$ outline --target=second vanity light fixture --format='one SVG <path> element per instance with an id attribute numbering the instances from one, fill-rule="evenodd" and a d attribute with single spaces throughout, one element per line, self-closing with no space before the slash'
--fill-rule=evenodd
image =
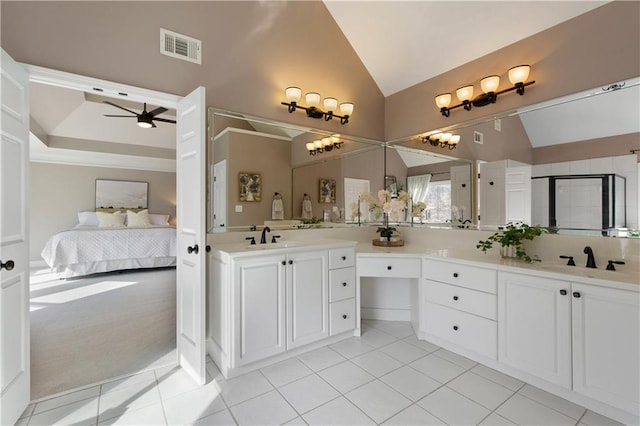
<path id="1" fill-rule="evenodd" d="M 319 153 L 328 152 L 335 148 L 339 150 L 344 142 L 340 140 L 340 134 L 334 134 L 334 135 L 313 141 L 306 144 L 306 148 L 310 155 L 315 155 Z"/>
<path id="2" fill-rule="evenodd" d="M 480 81 L 481 89 L 483 93 L 473 99 L 474 85 L 468 85 L 461 87 L 456 90 L 456 96 L 461 103 L 450 107 L 452 97 L 451 93 L 443 93 L 435 97 L 435 102 L 443 116 L 449 117 L 451 110 L 462 106 L 467 111 L 471 110 L 472 106 L 480 107 L 496 102 L 497 96 L 515 90 L 519 95 L 523 95 L 525 91 L 525 87 L 535 83 L 535 81 L 527 82 L 530 70 L 530 65 L 519 65 L 508 70 L 508 76 L 510 81 L 513 86 L 497 92 L 500 82 L 500 77 L 496 75 L 487 76 Z"/>
<path id="3" fill-rule="evenodd" d="M 298 104 L 301 98 L 302 90 L 298 87 L 289 87 L 284 90 L 288 102 L 281 102 L 281 104 L 287 106 L 289 113 L 293 113 L 297 109 L 305 110 L 308 117 L 319 119 L 323 117 L 325 121 L 329 121 L 334 118 L 339 118 L 342 125 L 347 124 L 354 108 L 354 104 L 349 102 L 344 102 L 339 105 L 340 115 L 336 114 L 338 107 L 338 99 L 331 97 L 324 98 L 323 103 L 324 110 L 320 108 L 320 103 L 321 97 L 319 93 L 311 92 L 305 94 L 306 107 Z"/>
<path id="4" fill-rule="evenodd" d="M 451 150 L 455 149 L 460 141 L 460 135 L 455 135 L 451 133 L 447 132 L 443 133 L 442 132 L 422 137 L 421 140 L 423 144 L 429 143 L 431 146 L 443 148 L 447 148 Z"/>

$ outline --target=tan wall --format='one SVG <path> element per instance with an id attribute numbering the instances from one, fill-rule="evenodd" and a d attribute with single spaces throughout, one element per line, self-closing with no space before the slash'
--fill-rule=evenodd
<path id="1" fill-rule="evenodd" d="M 349 133 L 381 140 L 384 135 L 384 97 L 321 1 L 290 2 L 278 1 L 122 1 L 91 1 L 79 2 L 57 1 L 1 1 L 1 45 L 16 61 L 184 96 L 199 85 L 207 88 L 207 104 L 213 107 L 339 132 Z M 344 101 L 354 102 L 355 109 L 350 123 L 343 127 L 338 121 L 310 120 L 301 110 L 291 114 L 279 103 L 284 100 L 284 89 L 293 85 Z M 202 66 L 159 54 L 159 31 L 160 27 L 203 40 Z"/>
<path id="2" fill-rule="evenodd" d="M 270 221 L 273 196 L 275 192 L 281 193 L 285 210 L 285 219 L 291 218 L 291 142 L 258 135 L 252 135 L 230 132 L 228 136 L 227 181 L 227 227 L 237 226 L 262 225 L 265 219 Z M 242 172 L 261 174 L 262 184 L 262 200 L 258 202 L 239 202 L 239 196 L 240 192 L 239 175 Z M 235 205 L 241 205 L 244 210 L 240 213 L 235 213 Z"/>
<path id="3" fill-rule="evenodd" d="M 513 109 L 637 76 L 640 70 L 640 26 L 637 21 L 640 14 L 640 2 L 630 1 L 614 1 L 589 12 L 428 80 L 387 97 L 385 104 L 385 140 L 393 140 Z M 519 64 L 528 64 L 532 66 L 530 80 L 536 80 L 535 84 L 526 88 L 526 93 L 522 97 L 512 92 L 501 96 L 495 104 L 466 111 L 456 108 L 448 119 L 441 115 L 434 101 L 436 95 L 443 92 L 453 92 L 463 84 L 473 84 L 478 88 L 480 79 L 487 75 L 496 74 L 501 76 L 501 89 L 509 86 L 506 73 L 509 68 Z M 455 154 L 462 158 L 462 150 Z"/>
<path id="4" fill-rule="evenodd" d="M 598 158 L 614 156 L 629 155 L 632 150 L 638 150 L 640 147 L 640 133 L 629 134 L 564 144 L 560 146 L 553 146 L 533 148 L 533 164 L 543 164 L 579 160 Z M 640 163 L 640 151 L 637 151 L 638 157 Z"/>
<path id="5" fill-rule="evenodd" d="M 95 179 L 103 179 L 141 181 L 148 182 L 148 205 L 150 214 L 170 214 L 175 220 L 176 208 L 176 177 L 175 173 L 78 166 L 61 165 L 31 162 L 30 167 L 30 261 L 42 260 L 40 254 L 48 238 L 57 232 L 71 228 L 78 223 L 77 216 L 78 211 L 95 211 Z"/>

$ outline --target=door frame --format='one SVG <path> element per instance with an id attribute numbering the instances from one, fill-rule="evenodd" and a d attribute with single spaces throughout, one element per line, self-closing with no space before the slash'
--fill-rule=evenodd
<path id="1" fill-rule="evenodd" d="M 113 82 L 41 67 L 27 64 L 22 64 L 26 69 L 28 74 L 29 82 L 33 82 L 43 84 L 90 93 L 94 93 L 109 97 L 116 99 L 125 99 L 138 102 L 144 102 L 163 106 L 169 108 L 177 109 L 179 101 L 184 97 L 166 93 Z M 177 354 L 175 361 L 175 365 L 180 365 L 180 361 Z M 206 320 L 202 323 L 202 327 L 206 327 Z M 178 334 L 178 327 L 176 327 L 176 337 Z"/>

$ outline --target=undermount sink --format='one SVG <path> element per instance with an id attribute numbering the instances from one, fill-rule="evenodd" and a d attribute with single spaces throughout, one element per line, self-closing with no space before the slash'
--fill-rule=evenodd
<path id="1" fill-rule="evenodd" d="M 274 249 L 294 247 L 300 243 L 293 241 L 280 241 L 275 243 L 258 244 L 252 245 L 250 244 L 245 247 L 248 250 L 263 250 Z"/>

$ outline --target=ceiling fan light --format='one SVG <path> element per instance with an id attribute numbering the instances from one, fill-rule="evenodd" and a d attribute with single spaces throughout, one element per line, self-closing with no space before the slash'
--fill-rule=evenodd
<path id="1" fill-rule="evenodd" d="M 288 102 L 297 102 L 301 99 L 301 95 L 302 93 L 300 88 L 298 87 L 289 87 L 285 89 L 285 95 Z"/>
<path id="2" fill-rule="evenodd" d="M 496 75 L 493 75 L 483 78 L 480 82 L 481 89 L 483 93 L 489 93 L 496 92 L 500 82 L 500 77 Z"/>
<path id="3" fill-rule="evenodd" d="M 138 117 L 138 121 L 137 123 L 139 127 L 147 129 L 153 127 L 153 126 L 152 122 L 141 117 Z"/>
<path id="4" fill-rule="evenodd" d="M 456 91 L 456 95 L 461 102 L 468 101 L 472 100 L 474 89 L 473 85 L 468 85 L 458 88 Z"/>
<path id="5" fill-rule="evenodd" d="M 529 75 L 530 69 L 530 65 L 519 65 L 509 69 L 508 74 L 509 79 L 512 84 L 515 85 L 519 83 L 525 83 L 527 80 Z"/>
<path id="6" fill-rule="evenodd" d="M 341 115 L 345 116 L 349 116 L 352 115 L 354 108 L 354 104 L 349 102 L 345 102 L 340 104 L 340 111 Z"/>
<path id="7" fill-rule="evenodd" d="M 325 110 L 328 111 L 336 111 L 337 109 L 338 104 L 338 100 L 332 97 L 328 97 L 323 100 L 323 105 Z"/>
<path id="8" fill-rule="evenodd" d="M 305 95 L 305 100 L 308 107 L 318 107 L 320 104 L 320 100 L 321 98 L 319 93 L 314 92 L 310 92 Z"/>
<path id="9" fill-rule="evenodd" d="M 436 104 L 440 109 L 449 107 L 449 106 L 451 102 L 451 94 L 449 93 L 444 93 L 436 96 L 435 99 Z"/>

